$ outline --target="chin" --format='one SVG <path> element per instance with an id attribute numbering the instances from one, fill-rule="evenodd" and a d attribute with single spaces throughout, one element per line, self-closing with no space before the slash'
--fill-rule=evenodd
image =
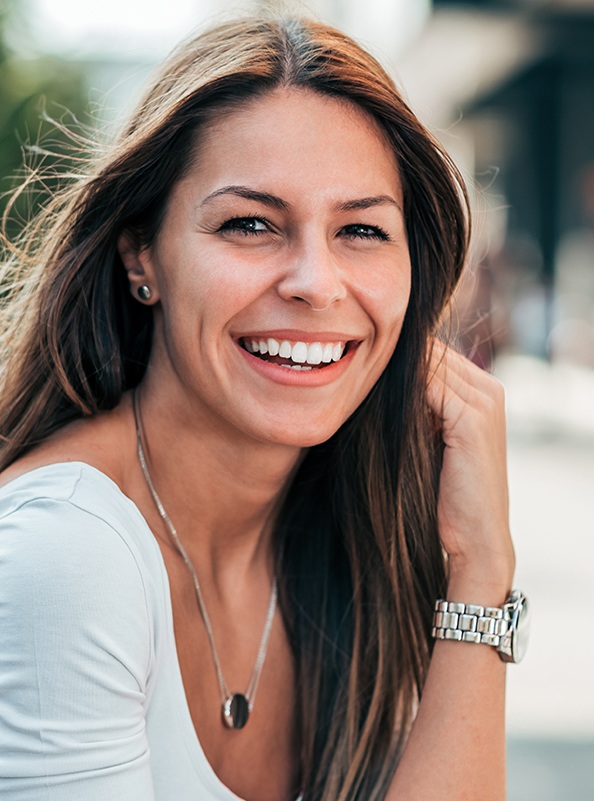
<path id="1" fill-rule="evenodd" d="M 308 433 L 307 435 L 295 436 L 287 436 L 281 440 L 276 440 L 279 445 L 283 445 L 289 447 L 294 447 L 304 449 L 310 448 L 321 444 L 331 438 L 335 432 L 335 430 L 317 434 Z"/>
<path id="2" fill-rule="evenodd" d="M 345 421 L 341 421 L 330 427 L 327 422 L 318 426 L 309 424 L 305 425 L 296 425 L 290 429 L 287 429 L 286 424 L 277 427 L 268 425 L 267 429 L 253 434 L 258 440 L 281 446 L 304 449 L 308 448 L 321 444 L 331 438 Z"/>

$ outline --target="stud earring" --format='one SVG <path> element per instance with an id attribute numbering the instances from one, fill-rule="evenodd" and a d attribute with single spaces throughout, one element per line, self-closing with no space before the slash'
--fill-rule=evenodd
<path id="1" fill-rule="evenodd" d="M 149 285 L 144 284 L 139 286 L 137 290 L 138 297 L 144 301 L 148 301 L 152 296 L 152 291 Z"/>

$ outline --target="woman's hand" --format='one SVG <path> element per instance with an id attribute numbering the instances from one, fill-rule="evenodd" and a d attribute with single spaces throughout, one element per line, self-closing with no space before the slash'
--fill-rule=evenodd
<path id="1" fill-rule="evenodd" d="M 445 447 L 438 505 L 438 522 L 442 543 L 449 556 L 448 600 L 500 607 L 511 587 L 515 559 L 509 532 L 504 405 L 503 389 L 498 381 L 436 339 L 431 352 L 428 389 L 428 401 L 441 422 Z M 505 665 L 492 647 L 471 643 L 436 640 L 416 720 L 386 799 L 390 801 L 462 801 L 502 801 L 505 797 Z M 453 758 L 450 743 L 461 758 Z"/>
<path id="2" fill-rule="evenodd" d="M 515 563 L 514 552 L 509 530 L 504 397 L 503 387 L 496 379 L 438 340 L 434 340 L 430 358 L 428 398 L 431 407 L 441 422 L 445 447 L 438 503 L 438 522 L 441 541 L 449 557 L 449 599 L 469 602 L 501 604 L 511 585 Z"/>

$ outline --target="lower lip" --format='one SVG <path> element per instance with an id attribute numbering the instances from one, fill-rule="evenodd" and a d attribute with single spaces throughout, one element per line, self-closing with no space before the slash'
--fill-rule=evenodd
<path id="1" fill-rule="evenodd" d="M 357 348 L 355 344 L 351 343 L 346 354 L 337 362 L 333 362 L 322 368 L 313 367 L 309 370 L 296 370 L 279 365 L 275 363 L 266 361 L 250 353 L 235 342 L 237 348 L 250 367 L 262 376 L 279 384 L 303 387 L 316 387 L 328 384 L 340 377 L 348 367 L 353 358 Z"/>

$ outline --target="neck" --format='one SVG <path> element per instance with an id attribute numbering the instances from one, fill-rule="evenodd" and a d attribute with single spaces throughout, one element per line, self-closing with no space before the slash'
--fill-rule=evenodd
<path id="1" fill-rule="evenodd" d="M 183 402 L 172 406 L 170 398 L 166 405 L 153 393 L 141 386 L 136 392 L 138 415 L 143 433 L 143 445 L 150 475 L 163 505 L 194 564 L 200 566 L 201 576 L 219 586 L 230 581 L 234 584 L 264 570 L 272 576 L 272 523 L 289 481 L 299 463 L 302 451 L 296 448 L 256 442 L 236 431 L 226 431 L 224 426 L 213 426 L 213 419 L 203 420 L 199 409 L 188 409 Z"/>

